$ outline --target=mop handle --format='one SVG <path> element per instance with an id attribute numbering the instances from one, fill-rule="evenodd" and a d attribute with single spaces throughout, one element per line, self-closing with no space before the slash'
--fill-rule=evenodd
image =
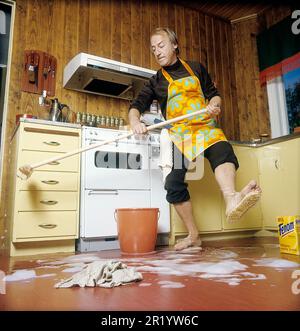
<path id="1" fill-rule="evenodd" d="M 78 149 L 67 153 L 61 156 L 51 158 L 45 161 L 42 161 L 34 164 L 30 166 L 32 170 L 33 169 L 43 166 L 50 163 L 56 162 L 65 158 L 67 158 L 77 154 L 82 153 L 95 148 L 115 142 L 119 141 L 119 140 L 127 138 L 135 134 L 131 130 L 130 132 L 123 135 L 121 135 L 115 138 L 103 141 L 101 143 L 95 144 Z M 206 108 L 199 110 L 192 113 L 176 117 L 172 119 L 168 120 L 146 127 L 148 132 L 149 131 L 163 127 L 169 124 L 201 114 L 206 112 L 208 110 Z"/>

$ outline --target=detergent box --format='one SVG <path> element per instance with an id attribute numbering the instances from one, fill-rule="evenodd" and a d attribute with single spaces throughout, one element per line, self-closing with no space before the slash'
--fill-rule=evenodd
<path id="1" fill-rule="evenodd" d="M 300 255 L 300 215 L 295 216 L 282 216 L 277 218 L 278 226 L 278 231 L 280 248 L 280 252 L 289 254 Z"/>

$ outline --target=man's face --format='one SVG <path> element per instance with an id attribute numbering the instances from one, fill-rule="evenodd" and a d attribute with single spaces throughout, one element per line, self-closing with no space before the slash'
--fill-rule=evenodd
<path id="1" fill-rule="evenodd" d="M 151 48 L 157 62 L 160 66 L 167 66 L 171 65 L 175 63 L 177 59 L 176 51 L 177 45 L 172 44 L 167 34 L 163 32 L 161 34 L 153 35 L 151 38 Z"/>

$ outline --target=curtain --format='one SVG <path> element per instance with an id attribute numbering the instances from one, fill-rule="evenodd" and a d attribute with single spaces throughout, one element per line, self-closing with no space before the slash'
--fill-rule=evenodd
<path id="1" fill-rule="evenodd" d="M 265 30 L 257 36 L 257 41 L 260 75 L 260 81 L 262 85 L 268 81 L 283 75 L 300 67 L 300 34 L 293 33 L 292 26 L 295 20 L 290 17 L 286 17 L 285 19 Z"/>

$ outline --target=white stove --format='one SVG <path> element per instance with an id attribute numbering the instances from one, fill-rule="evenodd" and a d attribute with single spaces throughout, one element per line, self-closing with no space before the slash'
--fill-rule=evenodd
<path id="1" fill-rule="evenodd" d="M 160 150 L 159 140 L 160 134 L 156 132 L 141 136 L 133 136 L 92 149 L 82 154 L 81 167 L 81 198 L 79 251 L 91 251 L 120 248 L 117 238 L 117 225 L 114 219 L 114 211 L 118 208 L 160 208 L 160 218 L 158 225 L 159 240 L 161 244 L 167 244 L 170 227 L 169 205 L 165 199 L 166 193 L 163 186 L 162 174 L 158 166 Z M 105 140 L 110 140 L 129 132 L 117 130 L 98 128 L 82 127 L 82 147 L 98 143 Z"/>

